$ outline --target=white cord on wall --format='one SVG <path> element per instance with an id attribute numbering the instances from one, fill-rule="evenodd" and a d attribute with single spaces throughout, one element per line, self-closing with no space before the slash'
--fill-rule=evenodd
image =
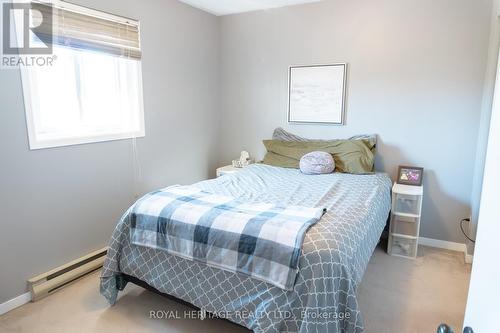
<path id="1" fill-rule="evenodd" d="M 142 171 L 139 159 L 137 145 L 137 140 L 134 136 L 134 138 L 132 138 L 132 152 L 134 180 L 133 183 L 134 193 L 134 197 L 136 200 L 139 196 L 139 189 L 140 183 L 142 180 Z"/>

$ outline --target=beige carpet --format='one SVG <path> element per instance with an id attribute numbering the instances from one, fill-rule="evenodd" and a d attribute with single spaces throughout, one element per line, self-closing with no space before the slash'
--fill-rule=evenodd
<path id="1" fill-rule="evenodd" d="M 421 247 L 418 259 L 412 260 L 388 256 L 382 249 L 377 248 L 369 264 L 362 284 L 359 289 L 360 305 L 365 317 L 366 332 L 372 333 L 430 333 L 435 332 L 439 323 L 445 322 L 461 329 L 470 274 L 470 265 L 463 264 L 463 254 L 454 252 Z M 108 333 L 147 332 L 248 332 L 248 330 L 224 320 L 210 319 L 201 320 L 195 319 L 149 319 L 149 311 L 176 310 L 180 314 L 191 309 L 167 299 L 129 284 L 114 307 L 109 307 L 98 291 L 98 273 L 94 273 L 51 296 L 36 303 L 30 303 L 0 317 L 0 332 L 52 332 L 104 332 Z"/>
<path id="2" fill-rule="evenodd" d="M 369 263 L 363 281 L 358 290 L 359 301 L 365 320 L 366 333 L 394 333 L 434 333 L 440 323 L 446 323 L 454 328 L 455 333 L 461 332 L 470 277 L 471 265 L 465 264 L 463 253 L 443 250 L 420 246 L 418 259 L 412 260 L 389 256 L 380 249 L 376 250 Z"/>

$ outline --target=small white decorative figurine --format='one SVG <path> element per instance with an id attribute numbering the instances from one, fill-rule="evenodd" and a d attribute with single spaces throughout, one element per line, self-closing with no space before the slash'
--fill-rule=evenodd
<path id="1" fill-rule="evenodd" d="M 253 163 L 253 161 L 250 157 L 250 154 L 246 151 L 242 151 L 238 160 L 233 160 L 232 163 L 233 167 L 241 168 L 247 166 L 252 163 Z"/>

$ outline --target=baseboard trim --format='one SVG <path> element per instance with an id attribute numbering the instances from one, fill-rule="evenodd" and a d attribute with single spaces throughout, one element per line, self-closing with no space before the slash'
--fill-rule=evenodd
<path id="1" fill-rule="evenodd" d="M 419 237 L 419 244 L 421 245 L 438 248 L 450 250 L 464 253 L 464 259 L 465 263 L 471 264 L 473 260 L 473 255 L 467 254 L 467 248 L 466 244 L 435 239 L 423 237 Z"/>
<path id="2" fill-rule="evenodd" d="M 27 303 L 31 301 L 31 293 L 27 292 L 10 300 L 0 304 L 0 315 L 2 315 L 10 311 Z"/>
<path id="3" fill-rule="evenodd" d="M 472 255 L 465 253 L 465 263 L 470 264 L 474 263 L 473 262 L 473 255 Z"/>
<path id="4" fill-rule="evenodd" d="M 466 249 L 466 245 L 462 243 L 459 243 L 441 240 L 423 237 L 419 237 L 419 244 L 426 246 L 434 247 L 444 249 L 461 252 L 465 253 Z"/>

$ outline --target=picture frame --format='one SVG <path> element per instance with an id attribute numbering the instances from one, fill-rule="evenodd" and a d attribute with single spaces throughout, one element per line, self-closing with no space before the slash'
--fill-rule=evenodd
<path id="1" fill-rule="evenodd" d="M 423 173 L 424 169 L 421 167 L 405 166 L 401 166 L 401 164 L 398 168 L 398 176 L 397 183 L 400 184 L 415 186 L 422 186 L 423 178 Z"/>
<path id="2" fill-rule="evenodd" d="M 345 111 L 347 68 L 347 63 L 334 63 L 336 64 L 317 65 L 289 66 L 288 99 L 288 123 L 302 123 L 344 125 L 345 119 Z"/>

